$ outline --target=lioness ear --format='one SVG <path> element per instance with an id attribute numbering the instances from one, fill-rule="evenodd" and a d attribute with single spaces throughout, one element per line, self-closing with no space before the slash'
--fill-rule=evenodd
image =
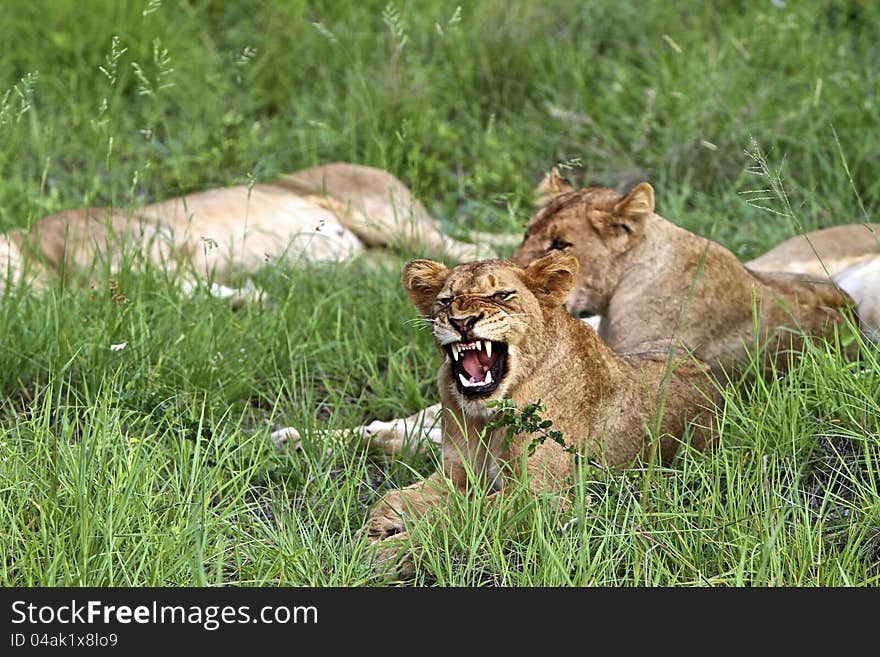
<path id="1" fill-rule="evenodd" d="M 574 188 L 561 176 L 557 167 L 553 167 L 543 178 L 536 188 L 537 199 L 536 204 L 538 208 L 544 207 L 555 197 L 562 194 L 574 191 Z"/>
<path id="2" fill-rule="evenodd" d="M 430 310 L 439 292 L 445 283 L 448 273 L 447 267 L 441 263 L 423 259 L 416 259 L 409 262 L 405 265 L 402 274 L 402 285 L 410 300 L 420 313 L 426 316 L 430 314 Z"/>
<path id="3" fill-rule="evenodd" d="M 636 186 L 620 201 L 613 208 L 614 227 L 621 229 L 631 235 L 638 235 L 644 230 L 645 220 L 654 212 L 654 191 L 650 183 L 644 182 Z"/>
<path id="4" fill-rule="evenodd" d="M 535 260 L 525 268 L 524 280 L 529 288 L 541 302 L 554 307 L 562 305 L 566 299 L 575 282 L 579 268 L 578 260 L 574 256 L 556 251 Z"/>

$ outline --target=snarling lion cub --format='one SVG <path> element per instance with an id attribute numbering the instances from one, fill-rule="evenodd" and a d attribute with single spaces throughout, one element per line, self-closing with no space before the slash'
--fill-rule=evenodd
<path id="1" fill-rule="evenodd" d="M 653 449 L 659 459 L 670 460 L 687 434 L 691 445 L 700 450 L 712 441 L 712 408 L 717 401 L 717 390 L 705 367 L 687 356 L 648 352 L 618 355 L 603 343 L 593 328 L 569 315 L 562 305 L 577 277 L 578 263 L 573 256 L 554 253 L 538 259 L 523 268 L 504 260 L 489 260 L 459 265 L 451 269 L 431 260 L 413 260 L 404 267 L 402 282 L 407 294 L 420 313 L 431 323 L 434 341 L 443 360 L 437 375 L 442 406 L 442 472 L 407 488 L 388 493 L 370 512 L 364 529 L 372 543 L 404 532 L 406 514 L 424 514 L 442 503 L 449 489 L 441 480 L 446 476 L 458 490 L 466 490 L 469 470 L 478 474 L 487 492 L 503 490 L 506 478 L 519 471 L 523 458 L 531 490 L 559 488 L 573 473 L 575 456 L 555 441 L 544 441 L 528 456 L 534 436 L 521 434 L 505 441 L 505 429 L 488 425 L 496 410 L 489 402 L 507 399 L 521 407 L 540 401 L 546 408 L 545 416 L 563 435 L 564 441 L 580 453 L 615 467 L 648 458 Z"/>
<path id="2" fill-rule="evenodd" d="M 672 347 L 685 348 L 711 364 L 716 374 L 738 370 L 746 363 L 748 350 L 759 344 L 772 357 L 800 347 L 801 336 L 794 328 L 815 336 L 829 335 L 843 319 L 842 311 L 853 302 L 849 295 L 831 282 L 796 273 L 752 271 L 721 245 L 674 225 L 654 212 L 654 191 L 648 183 L 641 183 L 625 196 L 607 188 L 563 189 L 544 198 L 545 206 L 530 220 L 523 243 L 510 258 L 522 266 L 551 251 L 573 254 L 582 265 L 575 286 L 565 302 L 570 313 L 584 312 L 601 316 L 600 334 L 614 351 Z M 859 307 L 865 327 L 877 326 L 867 304 Z M 859 275 L 857 289 L 866 289 L 871 270 Z M 843 281 L 847 272 L 837 272 Z"/>

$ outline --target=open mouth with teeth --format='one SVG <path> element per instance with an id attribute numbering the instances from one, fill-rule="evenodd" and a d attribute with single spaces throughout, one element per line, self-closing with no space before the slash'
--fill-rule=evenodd
<path id="1" fill-rule="evenodd" d="M 490 394 L 496 389 L 506 372 L 507 350 L 507 344 L 503 342 L 495 342 L 487 340 L 476 340 L 468 342 L 457 342 L 449 343 L 445 347 L 451 357 L 452 373 L 460 393 L 469 396 L 477 396 Z"/>

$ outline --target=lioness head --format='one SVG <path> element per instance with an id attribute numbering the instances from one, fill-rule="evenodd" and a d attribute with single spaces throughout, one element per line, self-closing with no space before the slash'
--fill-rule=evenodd
<path id="1" fill-rule="evenodd" d="M 476 402 L 480 408 L 487 401 L 504 397 L 530 369 L 530 363 L 541 358 L 541 350 L 549 347 L 540 343 L 547 311 L 559 309 L 573 285 L 579 265 L 572 255 L 552 253 L 533 262 L 524 268 L 505 260 L 488 260 L 458 265 L 451 269 L 438 262 L 422 259 L 410 261 L 403 270 L 402 281 L 405 291 L 416 308 L 431 322 L 435 342 L 445 357 L 441 379 L 445 373 L 466 410 Z"/>
<path id="2" fill-rule="evenodd" d="M 513 262 L 523 265 L 552 252 L 561 252 L 575 256 L 580 266 L 575 283 L 564 305 L 573 315 L 604 314 L 622 272 L 622 257 L 641 237 L 648 219 L 654 211 L 654 190 L 648 183 L 641 183 L 624 196 L 610 189 L 602 188 L 590 188 L 577 191 L 562 191 L 546 201 L 544 207 L 530 219 L 523 242 L 510 257 Z"/>

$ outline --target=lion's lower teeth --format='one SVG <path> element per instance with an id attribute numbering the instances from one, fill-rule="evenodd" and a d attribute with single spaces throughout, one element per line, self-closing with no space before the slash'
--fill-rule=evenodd
<path id="1" fill-rule="evenodd" d="M 468 387 L 480 387 L 488 385 L 494 382 L 491 373 L 491 371 L 487 371 L 485 377 L 482 381 L 471 381 L 466 378 L 464 374 L 459 373 L 459 378 L 463 386 Z"/>

